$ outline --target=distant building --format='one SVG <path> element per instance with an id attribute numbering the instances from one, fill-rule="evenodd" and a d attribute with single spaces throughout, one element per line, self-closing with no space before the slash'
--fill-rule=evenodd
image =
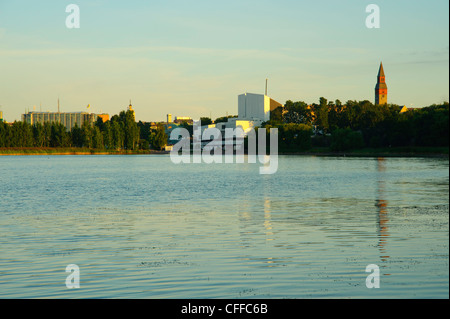
<path id="1" fill-rule="evenodd" d="M 128 107 L 128 111 L 132 112 L 133 118 L 135 121 L 135 112 L 132 106 L 131 100 L 130 99 L 130 103 Z"/>
<path id="2" fill-rule="evenodd" d="M 109 121 L 110 117 L 109 118 L 109 114 L 104 113 L 102 114 L 97 114 L 98 118 L 101 118 L 103 122 L 104 123 L 108 121 Z"/>
<path id="3" fill-rule="evenodd" d="M 172 123 L 172 114 L 167 114 L 167 123 Z"/>
<path id="4" fill-rule="evenodd" d="M 238 96 L 238 118 L 229 118 L 227 122 L 217 123 L 216 126 L 222 130 L 229 128 L 241 127 L 245 133 L 251 129 L 261 125 L 262 123 L 270 120 L 272 111 L 279 107 L 283 107 L 283 105 L 264 94 L 245 93 Z"/>
<path id="5" fill-rule="evenodd" d="M 189 123 L 187 124 L 191 124 L 193 123 L 193 119 L 190 117 L 175 117 L 174 123 L 180 124 L 184 122 Z"/>
<path id="6" fill-rule="evenodd" d="M 385 75 L 383 67 L 383 65 L 381 62 L 377 78 L 377 83 L 375 89 L 375 104 L 378 105 L 387 104 L 387 97 L 388 91 L 387 86 L 385 80 Z"/>
<path id="7" fill-rule="evenodd" d="M 257 127 L 261 126 L 262 123 L 271 120 L 271 111 L 273 111 L 279 107 L 283 107 L 283 105 L 264 94 L 258 94 L 246 93 L 238 96 L 238 117 L 228 118 L 228 122 L 220 122 L 216 124 L 201 126 L 200 135 L 207 129 L 213 127 L 218 128 L 221 132 L 223 141 L 216 146 L 212 146 L 211 141 L 205 140 L 202 141 L 202 148 L 207 144 L 211 147 L 217 147 L 221 149 L 222 145 L 231 144 L 235 149 L 243 147 L 243 140 L 239 142 L 242 145 L 238 145 L 238 141 L 228 140 L 225 139 L 226 133 L 225 135 L 226 129 L 231 129 L 242 128 L 245 137 L 248 133 L 248 132 Z"/>
<path id="8" fill-rule="evenodd" d="M 258 94 L 246 93 L 238 96 L 238 117 L 240 120 L 263 121 L 270 121 L 270 112 L 283 105 L 282 104 L 272 99 L 266 95 Z"/>
<path id="9" fill-rule="evenodd" d="M 405 106 L 401 106 L 400 109 L 399 113 L 404 113 L 409 111 L 411 109 L 409 109 Z"/>
<path id="10" fill-rule="evenodd" d="M 109 118 L 109 114 L 102 114 L 98 115 L 93 113 L 81 112 L 68 113 L 52 112 L 37 112 L 33 111 L 22 115 L 22 121 L 27 123 L 31 125 L 38 123 L 44 124 L 45 122 L 56 123 L 60 123 L 64 125 L 69 132 L 76 124 L 79 128 L 86 122 L 92 124 L 96 122 L 99 117 L 104 120 L 106 117 Z"/>
<path id="11" fill-rule="evenodd" d="M 3 122 L 3 114 L 1 110 L 0 113 L 0 122 Z"/>

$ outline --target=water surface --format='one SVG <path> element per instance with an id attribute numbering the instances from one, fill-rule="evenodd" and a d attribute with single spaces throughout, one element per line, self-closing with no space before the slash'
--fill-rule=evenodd
<path id="1" fill-rule="evenodd" d="M 449 159 L 401 158 L 386 159 L 280 156 L 278 172 L 273 175 L 259 175 L 259 164 L 173 164 L 168 156 L 5 156 L 0 159 L 0 298 L 448 298 L 449 208 Z M 380 289 L 367 289 L 365 267 L 370 264 L 379 265 L 381 274 Z M 67 289 L 65 267 L 76 263 L 80 269 L 80 289 Z"/>

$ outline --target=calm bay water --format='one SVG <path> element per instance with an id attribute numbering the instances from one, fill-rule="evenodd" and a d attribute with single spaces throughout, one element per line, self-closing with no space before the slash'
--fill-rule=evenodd
<path id="1" fill-rule="evenodd" d="M 398 158 L 383 159 L 280 156 L 278 172 L 273 175 L 259 175 L 259 164 L 173 164 L 167 156 L 0 156 L 0 298 L 449 298 L 449 159 Z M 65 267 L 74 263 L 80 267 L 80 289 L 67 289 Z M 380 289 L 366 288 L 366 267 L 369 263 L 380 266 Z"/>

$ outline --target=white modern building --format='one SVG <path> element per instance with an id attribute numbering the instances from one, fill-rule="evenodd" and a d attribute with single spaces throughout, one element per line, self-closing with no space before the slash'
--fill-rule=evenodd
<path id="1" fill-rule="evenodd" d="M 232 128 L 241 127 L 245 133 L 251 129 L 260 126 L 264 122 L 271 120 L 271 111 L 273 111 L 279 107 L 283 107 L 283 105 L 266 95 L 262 94 L 245 93 L 238 96 L 238 118 L 229 118 L 227 123 L 219 123 L 215 126 L 221 130 L 228 128 Z"/>
<path id="2" fill-rule="evenodd" d="M 257 121 L 270 121 L 270 112 L 275 108 L 282 105 L 276 102 L 277 106 L 274 105 L 271 109 L 271 101 L 273 101 L 271 98 L 265 95 L 248 93 L 238 95 L 238 118 L 242 120 Z"/>
<path id="3" fill-rule="evenodd" d="M 279 107 L 283 107 L 282 104 L 270 98 L 269 96 L 262 94 L 245 93 L 238 96 L 238 118 L 229 118 L 227 122 L 223 122 L 215 124 L 207 125 L 201 127 L 201 135 L 207 129 L 213 127 L 218 128 L 221 132 L 224 145 L 225 144 L 234 142 L 225 140 L 225 129 L 230 128 L 234 130 L 239 127 L 243 130 L 245 137 L 248 132 L 257 127 L 261 126 L 262 123 L 270 120 L 271 112 L 272 111 Z M 202 142 L 202 147 L 207 144 L 211 145 L 208 140 Z"/>

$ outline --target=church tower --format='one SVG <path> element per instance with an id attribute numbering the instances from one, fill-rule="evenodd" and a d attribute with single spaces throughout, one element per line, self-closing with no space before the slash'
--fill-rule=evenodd
<path id="1" fill-rule="evenodd" d="M 377 83 L 375 89 L 375 104 L 378 105 L 387 104 L 387 86 L 385 80 L 385 75 L 383 67 L 383 65 L 381 62 L 377 78 Z"/>
<path id="2" fill-rule="evenodd" d="M 130 101 L 130 105 L 129 103 L 128 111 L 131 111 L 133 116 L 133 119 L 135 119 L 135 112 L 132 106 L 131 99 Z"/>

